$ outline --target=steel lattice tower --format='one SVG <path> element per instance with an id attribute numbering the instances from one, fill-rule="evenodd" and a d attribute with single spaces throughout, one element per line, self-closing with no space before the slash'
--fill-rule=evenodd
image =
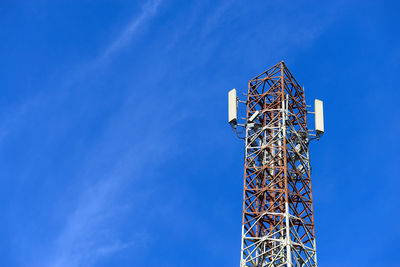
<path id="1" fill-rule="evenodd" d="M 241 266 L 317 266 L 317 259 L 313 212 L 309 151 L 310 136 L 307 126 L 307 113 L 304 90 L 298 83 L 283 62 L 281 62 L 249 81 L 247 100 L 247 121 L 245 127 L 245 157 L 243 215 L 241 255 Z"/>

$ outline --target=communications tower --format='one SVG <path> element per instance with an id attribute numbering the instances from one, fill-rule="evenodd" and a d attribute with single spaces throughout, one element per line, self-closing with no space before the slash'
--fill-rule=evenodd
<path id="1" fill-rule="evenodd" d="M 304 89 L 298 83 L 286 66 L 283 61 L 249 81 L 247 97 L 246 101 L 239 101 L 235 88 L 229 92 L 229 122 L 239 136 L 245 140 L 244 184 L 243 203 L 243 213 L 240 266 L 260 266 L 317 267 L 317 260 L 311 181 L 311 171 L 309 155 L 309 142 L 313 139 L 318 139 L 324 133 L 322 101 L 315 99 L 315 112 L 307 111 Z M 240 102 L 246 104 L 247 114 L 242 124 L 237 116 L 237 107 Z M 309 130 L 307 124 L 307 113 L 315 113 L 315 131 Z M 239 134 L 241 128 L 243 136 Z"/>

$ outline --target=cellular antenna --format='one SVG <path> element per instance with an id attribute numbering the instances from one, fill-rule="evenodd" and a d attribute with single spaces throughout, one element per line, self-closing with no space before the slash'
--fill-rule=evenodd
<path id="1" fill-rule="evenodd" d="M 316 98 L 314 102 L 315 112 L 315 128 L 317 137 L 319 140 L 319 137 L 323 135 L 324 131 L 324 126 L 323 107 L 323 101 L 317 99 Z"/>
<path id="2" fill-rule="evenodd" d="M 233 89 L 229 91 L 228 96 L 228 121 L 231 126 L 235 128 L 236 128 L 237 124 L 237 114 L 238 106 L 237 108 L 238 101 L 237 96 L 236 89 Z"/>

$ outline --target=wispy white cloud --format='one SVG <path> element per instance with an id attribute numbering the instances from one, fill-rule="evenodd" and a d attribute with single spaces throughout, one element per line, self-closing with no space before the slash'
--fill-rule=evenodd
<path id="1" fill-rule="evenodd" d="M 171 149 L 171 144 L 163 142 L 161 137 L 156 134 L 145 133 L 144 137 L 138 142 L 131 144 L 126 149 L 119 152 L 118 158 L 109 160 L 110 150 L 120 142 L 120 133 L 125 126 L 129 111 L 125 110 L 119 121 L 110 124 L 105 135 L 97 146 L 103 148 L 104 154 L 99 155 L 96 149 L 92 151 L 88 162 L 84 163 L 81 180 L 88 180 L 77 198 L 76 207 L 70 214 L 66 215 L 66 222 L 59 234 L 55 239 L 54 250 L 50 259 L 47 259 L 45 264 L 37 264 L 40 266 L 59 267 L 92 266 L 100 259 L 123 250 L 145 246 L 148 241 L 146 229 L 138 227 L 132 238 L 121 240 L 118 236 L 118 218 L 126 218 L 133 207 L 139 206 L 143 198 L 148 198 L 151 192 L 134 192 L 130 189 L 129 194 L 136 197 L 129 197 L 130 203 L 124 203 L 119 196 L 125 194 L 124 190 L 134 183 L 148 171 L 147 166 L 156 167 L 154 158 L 164 154 Z M 99 168 L 98 164 L 107 160 L 113 163 L 104 174 L 103 169 Z M 166 135 L 169 126 L 158 123 L 163 134 Z M 168 160 L 170 153 L 163 159 Z M 134 220 L 130 226 L 135 227 Z"/>
<path id="2" fill-rule="evenodd" d="M 70 87 L 74 82 L 78 81 L 84 77 L 89 73 L 93 72 L 97 69 L 106 66 L 112 58 L 116 56 L 120 50 L 129 45 L 133 41 L 135 36 L 140 30 L 144 23 L 149 20 L 156 15 L 158 9 L 162 2 L 162 0 L 149 0 L 142 6 L 141 13 L 138 15 L 133 17 L 127 25 L 120 32 L 114 40 L 107 45 L 99 54 L 99 55 L 85 64 L 81 64 L 76 70 L 73 74 L 69 75 L 67 79 L 63 83 L 65 87 Z"/>
<path id="3" fill-rule="evenodd" d="M 11 110 L 5 110 L 0 118 L 1 123 L 0 126 L 0 146 L 2 143 L 3 139 L 4 139 L 11 134 L 13 129 L 15 129 L 22 117 L 24 117 L 31 109 L 39 106 L 40 104 L 40 100 L 41 96 L 39 95 L 37 96 L 29 99 Z"/>
<path id="4" fill-rule="evenodd" d="M 229 9 L 234 3 L 236 1 L 223 1 L 223 2 L 215 7 L 213 11 L 206 19 L 202 30 L 200 34 L 201 38 L 203 39 L 219 26 L 221 22 L 224 18 L 229 20 L 231 16 L 226 16 Z"/>
<path id="5" fill-rule="evenodd" d="M 144 22 L 155 14 L 158 8 L 161 3 L 161 0 L 148 1 L 143 7 L 140 15 L 132 19 L 130 22 L 121 33 L 103 52 L 99 58 L 99 61 L 107 60 L 110 56 L 120 49 L 129 44 L 133 36 Z"/>
<path id="6" fill-rule="evenodd" d="M 108 169 L 107 173 L 100 173 L 92 166 L 87 167 L 85 175 L 97 177 L 95 184 L 88 185 L 81 190 L 76 202 L 76 207 L 70 214 L 66 215 L 66 223 L 55 240 L 54 250 L 51 257 L 38 265 L 62 267 L 89 266 L 94 263 L 97 259 L 137 245 L 131 241 L 126 242 L 114 237 L 113 228 L 110 224 L 111 219 L 124 212 L 122 208 L 117 203 L 117 195 L 127 183 L 127 179 L 133 175 L 139 176 L 140 169 L 145 165 L 147 159 L 151 158 L 151 154 L 167 145 L 162 143 L 147 148 L 146 153 L 138 153 L 139 147 L 133 147 L 124 151 L 118 158 L 112 159 L 113 166 Z M 109 59 L 121 49 L 129 44 L 144 23 L 155 15 L 162 0 L 154 0 L 145 3 L 140 14 L 134 17 L 115 39 L 105 48 L 101 54 L 90 63 L 79 70 L 79 74 L 74 78 L 79 79 L 82 75 L 108 63 Z M 109 145 L 110 139 L 114 141 L 119 138 L 112 134 L 116 128 L 121 127 L 122 122 L 108 126 L 109 131 L 98 144 L 100 146 Z M 97 153 L 93 151 L 91 158 L 95 161 L 105 161 Z"/>
<path id="7" fill-rule="evenodd" d="M 33 96 L 34 102 L 30 99 L 16 106 L 11 108 L 9 112 L 2 112 L 7 119 L 2 121 L 0 125 L 0 144 L 10 133 L 23 125 L 25 115 L 30 113 L 28 111 L 37 107 L 42 106 L 48 101 L 61 100 L 69 94 L 70 90 L 66 90 L 71 87 L 77 82 L 100 67 L 104 67 L 108 64 L 112 57 L 116 56 L 119 51 L 130 44 L 145 22 L 149 20 L 156 15 L 158 9 L 162 2 L 162 0 L 148 0 L 142 7 L 140 13 L 132 18 L 127 24 L 124 29 L 120 31 L 116 38 L 111 42 L 100 52 L 98 56 L 87 62 L 76 66 L 69 74 L 61 78 L 57 86 L 58 90 L 54 90 L 45 94 L 40 94 Z"/>
<path id="8" fill-rule="evenodd" d="M 62 267 L 71 266 L 90 266 L 100 258 L 127 248 L 135 244 L 130 241 L 126 242 L 120 240 L 114 236 L 113 227 L 109 224 L 110 218 L 120 216 L 124 212 L 124 208 L 117 205 L 115 200 L 116 196 L 121 190 L 121 186 L 127 182 L 126 179 L 133 174 L 137 175 L 144 162 L 140 162 L 139 158 L 132 158 L 132 153 L 128 153 L 123 157 L 118 159 L 114 167 L 107 173 L 102 175 L 94 170 L 88 170 L 88 175 L 94 175 L 98 177 L 98 182 L 93 185 L 87 185 L 82 191 L 78 199 L 76 208 L 70 214 L 66 216 L 67 220 L 65 225 L 56 239 L 55 246 L 55 251 L 51 254 L 55 257 L 49 260 L 48 266 Z M 138 163 L 133 166 L 132 162 Z"/>

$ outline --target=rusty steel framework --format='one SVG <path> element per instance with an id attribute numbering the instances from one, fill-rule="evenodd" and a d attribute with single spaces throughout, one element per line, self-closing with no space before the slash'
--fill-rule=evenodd
<path id="1" fill-rule="evenodd" d="M 242 236 L 241 255 L 241 267 L 248 266 L 317 266 L 317 260 L 313 213 L 309 152 L 310 135 L 307 126 L 307 114 L 304 90 L 298 83 L 283 62 L 281 62 L 249 81 L 247 100 L 247 120 L 246 121 L 244 187 Z"/>

